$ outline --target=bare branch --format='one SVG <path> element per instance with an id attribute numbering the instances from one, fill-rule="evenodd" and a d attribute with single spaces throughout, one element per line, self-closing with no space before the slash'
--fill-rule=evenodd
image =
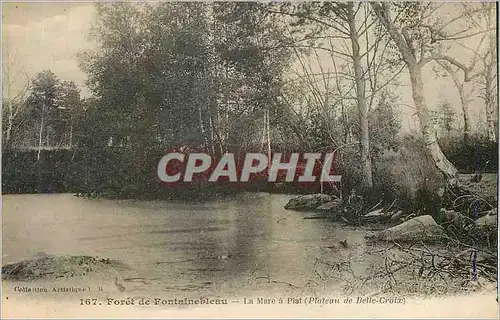
<path id="1" fill-rule="evenodd" d="M 448 62 L 456 66 L 461 69 L 464 73 L 464 81 L 467 82 L 471 81 L 481 75 L 484 74 L 484 71 L 476 73 L 477 74 L 471 74 L 473 70 L 472 69 L 471 67 L 467 67 L 467 66 L 461 63 L 452 57 L 446 55 L 435 53 L 433 53 L 430 59 L 424 60 L 424 61 L 439 60 L 443 60 Z"/>
<path id="2" fill-rule="evenodd" d="M 346 30 L 342 30 L 340 27 L 330 23 L 324 21 L 318 18 L 308 15 L 294 13 L 290 13 L 281 11 L 268 10 L 269 13 L 279 14 L 284 15 L 301 18 L 307 19 L 309 20 L 328 27 L 333 29 L 346 36 L 349 36 L 349 34 Z"/>

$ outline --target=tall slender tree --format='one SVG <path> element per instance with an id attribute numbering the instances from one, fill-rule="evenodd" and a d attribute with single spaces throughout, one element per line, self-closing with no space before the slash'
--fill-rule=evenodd
<path id="1" fill-rule="evenodd" d="M 312 68 L 306 64 L 302 58 L 298 57 L 302 67 L 302 71 L 308 79 L 307 85 L 311 88 L 313 100 L 317 100 L 324 116 L 324 120 L 328 122 L 326 126 L 331 131 L 334 122 L 328 110 L 333 106 L 340 105 L 342 122 L 345 128 L 344 139 L 345 144 L 349 133 L 347 117 L 347 106 L 353 102 L 357 111 L 360 153 L 361 172 L 363 186 L 369 188 L 373 187 L 371 150 L 370 146 L 369 115 L 370 109 L 382 89 L 393 81 L 400 71 L 394 71 L 395 77 L 387 76 L 388 81 L 381 81 L 388 70 L 388 60 L 384 53 L 387 47 L 387 41 L 376 27 L 371 7 L 363 3 L 324 2 L 324 3 L 313 2 L 300 4 L 283 4 L 277 9 L 270 8 L 274 13 L 290 17 L 291 21 L 290 26 L 314 30 L 306 33 L 294 27 L 295 38 L 299 38 L 290 43 L 291 47 L 310 49 L 317 58 L 317 63 L 320 70 L 318 75 L 319 81 L 324 85 L 323 92 L 317 87 Z M 325 64 L 329 59 L 334 71 L 326 70 Z M 328 81 L 332 78 L 336 79 L 333 85 Z M 341 146 L 337 141 L 333 141 L 337 147 Z"/>

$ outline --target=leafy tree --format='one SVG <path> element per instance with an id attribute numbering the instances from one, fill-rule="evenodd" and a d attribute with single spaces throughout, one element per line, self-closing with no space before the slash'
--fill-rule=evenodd
<path id="1" fill-rule="evenodd" d="M 440 132 L 444 135 L 450 137 L 451 133 L 455 126 L 456 113 L 448 101 L 444 101 L 439 105 L 438 110 L 433 112 L 433 119 L 435 123 L 438 127 Z"/>
<path id="2" fill-rule="evenodd" d="M 401 119 L 398 113 L 396 97 L 392 96 L 385 90 L 381 96 L 376 107 L 372 111 L 370 115 L 370 135 L 372 138 L 372 152 L 376 158 L 383 150 L 393 149 L 397 149 L 399 144 L 398 135 L 401 130 Z"/>
<path id="3" fill-rule="evenodd" d="M 230 148 L 238 148 L 260 135 L 261 116 L 263 110 L 277 110 L 282 70 L 288 59 L 279 45 L 280 37 L 279 29 L 260 3 L 169 3 L 165 2 L 156 4 L 136 4 L 128 3 L 100 4 L 97 8 L 97 20 L 92 33 L 99 46 L 95 51 L 81 54 L 81 66 L 87 73 L 94 100 L 88 112 L 87 126 L 90 137 L 81 137 L 85 147 L 103 150 L 108 147 L 116 147 L 127 153 L 135 169 L 128 170 L 148 177 L 144 170 L 154 172 L 145 156 L 185 145 L 217 155 L 225 152 Z"/>
<path id="4" fill-rule="evenodd" d="M 39 73 L 32 81 L 26 101 L 28 109 L 31 125 L 31 129 L 27 133 L 33 136 L 36 131 L 37 140 L 36 144 L 39 148 L 43 146 L 67 146 L 72 144 L 72 124 L 81 112 L 80 91 L 72 81 L 60 81 L 54 73 L 48 69 Z"/>
<path id="5" fill-rule="evenodd" d="M 31 107 L 32 112 L 34 127 L 38 129 L 38 150 L 37 157 L 38 161 L 40 158 L 41 146 L 50 144 L 51 133 L 54 133 L 54 120 L 56 120 L 56 116 L 58 105 L 58 92 L 59 80 L 53 72 L 48 69 L 37 74 L 37 76 L 33 79 L 27 99 L 27 104 Z"/>

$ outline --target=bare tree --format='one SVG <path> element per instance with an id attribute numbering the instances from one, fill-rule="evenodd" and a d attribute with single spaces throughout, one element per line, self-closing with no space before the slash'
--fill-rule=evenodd
<path id="1" fill-rule="evenodd" d="M 488 139 L 493 142 L 498 142 L 498 132 L 497 128 L 498 122 L 498 117 L 496 113 L 496 106 L 498 102 L 497 87 L 497 58 L 496 41 L 493 33 L 489 38 L 488 50 L 481 56 L 481 60 L 484 67 L 480 77 L 483 87 L 483 91 L 480 97 L 484 100 L 486 112 L 487 125 Z"/>
<path id="2" fill-rule="evenodd" d="M 452 68 L 452 66 L 442 61 L 438 61 L 438 63 L 450 76 L 456 89 L 457 89 L 459 95 L 463 118 L 464 123 L 463 134 L 463 142 L 467 145 L 469 141 L 471 127 L 469 111 L 469 104 L 471 100 L 471 96 L 472 92 L 467 91 L 466 84 L 461 78 L 459 74 L 460 68 Z"/>
<path id="3" fill-rule="evenodd" d="M 473 54 L 471 61 L 468 65 L 463 64 L 456 60 L 448 56 L 437 54 L 432 55 L 437 59 L 437 63 L 449 73 L 459 93 L 464 119 L 464 142 L 467 142 L 470 125 L 470 121 L 467 106 L 471 99 L 471 92 L 465 92 L 465 83 L 476 81 L 482 88 L 479 97 L 483 99 L 485 103 L 485 107 L 487 123 L 487 132 L 489 140 L 493 142 L 497 142 L 497 118 L 495 110 L 497 85 L 496 80 L 497 57 L 496 52 L 495 20 L 494 16 L 495 8 L 493 3 L 482 3 L 477 10 L 477 5 L 463 4 L 463 19 L 467 21 L 470 25 L 479 30 L 481 37 L 476 46 L 473 48 L 459 41 L 462 37 L 452 40 L 457 44 Z M 464 77 L 460 77 L 463 71 Z"/>
<path id="4" fill-rule="evenodd" d="M 399 75 L 399 71 L 387 77 L 388 81 L 380 81 L 388 70 L 386 52 L 388 43 L 383 34 L 376 30 L 371 7 L 365 4 L 328 2 L 324 3 L 301 4 L 291 8 L 285 5 L 285 9 L 273 12 L 287 15 L 299 20 L 298 25 L 313 28 L 317 28 L 322 31 L 314 36 L 308 35 L 289 45 L 295 48 L 296 55 L 302 70 L 298 76 L 303 76 L 313 98 L 318 105 L 327 123 L 326 128 L 333 126 L 332 108 L 341 107 L 341 118 L 344 129 L 344 143 L 348 143 L 349 130 L 346 109 L 350 101 L 354 102 L 357 111 L 359 127 L 360 160 L 363 186 L 370 188 L 373 186 L 372 169 L 372 161 L 370 153 L 369 118 L 369 112 L 378 93 Z M 298 53 L 297 48 L 306 49 L 313 52 L 319 72 L 314 72 L 312 67 Z M 338 139 L 333 138 L 334 133 L 329 129 L 329 136 L 335 146 L 340 146 Z M 328 69 L 325 54 L 331 58 Z"/>
<path id="5" fill-rule="evenodd" d="M 493 142 L 498 141 L 497 130 L 498 121 L 496 112 L 497 96 L 497 49 L 496 18 L 495 3 L 483 3 L 476 5 L 479 9 L 475 10 L 471 4 L 463 4 L 463 11 L 469 23 L 479 30 L 482 34 L 481 39 L 475 50 L 462 44 L 461 46 L 473 52 L 474 57 L 470 66 L 466 70 L 462 64 L 453 63 L 459 68 L 463 70 L 466 75 L 469 74 L 468 81 L 473 80 L 476 76 L 482 90 L 479 97 L 484 100 L 486 114 L 488 139 Z M 471 74 L 475 70 L 475 74 Z"/>
<path id="6" fill-rule="evenodd" d="M 23 100 L 27 92 L 29 84 L 29 79 L 26 73 L 22 70 L 15 70 L 16 66 L 16 58 L 15 54 L 12 54 L 12 48 L 8 46 L 7 40 L 5 44 L 4 42 L 5 54 L 3 61 L 3 79 L 2 83 L 3 99 L 4 103 L 2 107 L 4 111 L 3 112 L 4 122 L 3 120 L 4 142 L 6 146 L 11 146 L 13 133 L 20 124 L 18 120 L 22 113 L 25 107 Z M 20 82 L 22 77 L 25 79 L 24 84 L 20 89 L 15 90 L 14 86 Z"/>
<path id="7" fill-rule="evenodd" d="M 465 16 L 462 12 L 446 21 L 432 19 L 434 14 L 443 10 L 443 4 L 433 3 L 405 3 L 395 4 L 372 2 L 371 4 L 378 19 L 388 32 L 403 60 L 409 73 L 414 103 L 420 122 L 421 131 L 428 152 L 433 159 L 437 167 L 450 179 L 454 178 L 458 172 L 454 165 L 445 157 L 437 141 L 436 132 L 430 116 L 424 90 L 422 75 L 423 68 L 428 62 L 441 60 L 446 61 L 458 67 L 464 71 L 465 81 L 469 81 L 478 75 L 471 75 L 472 69 L 459 62 L 453 57 L 443 53 L 442 42 L 469 38 L 485 32 L 467 29 L 458 31 L 451 27 L 458 21 L 463 21 Z M 475 11 L 480 12 L 485 8 L 476 8 Z"/>
<path id="8" fill-rule="evenodd" d="M 353 1 L 346 4 L 346 20 L 349 27 L 349 36 L 351 40 L 352 54 L 351 58 L 353 62 L 355 78 L 357 106 L 360 120 L 361 152 L 361 157 L 363 177 L 363 184 L 369 187 L 373 187 L 372 166 L 370 155 L 370 144 L 368 118 L 368 109 L 366 101 L 366 96 L 364 72 L 361 61 L 363 57 L 360 50 L 358 27 L 356 24 L 356 15 Z M 362 4 L 358 4 L 359 7 Z"/>

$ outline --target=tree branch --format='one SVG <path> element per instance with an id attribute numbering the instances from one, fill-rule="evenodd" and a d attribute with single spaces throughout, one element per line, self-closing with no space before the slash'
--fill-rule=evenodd
<path id="1" fill-rule="evenodd" d="M 484 70 L 483 72 L 479 72 L 475 74 L 471 74 L 473 70 L 472 69 L 471 67 L 468 67 L 455 59 L 451 57 L 442 54 L 434 53 L 433 53 L 430 58 L 429 58 L 423 61 L 426 62 L 433 60 L 440 61 L 438 60 L 446 61 L 459 68 L 464 72 L 464 80 L 465 82 L 469 82 L 483 74 L 484 74 Z"/>

